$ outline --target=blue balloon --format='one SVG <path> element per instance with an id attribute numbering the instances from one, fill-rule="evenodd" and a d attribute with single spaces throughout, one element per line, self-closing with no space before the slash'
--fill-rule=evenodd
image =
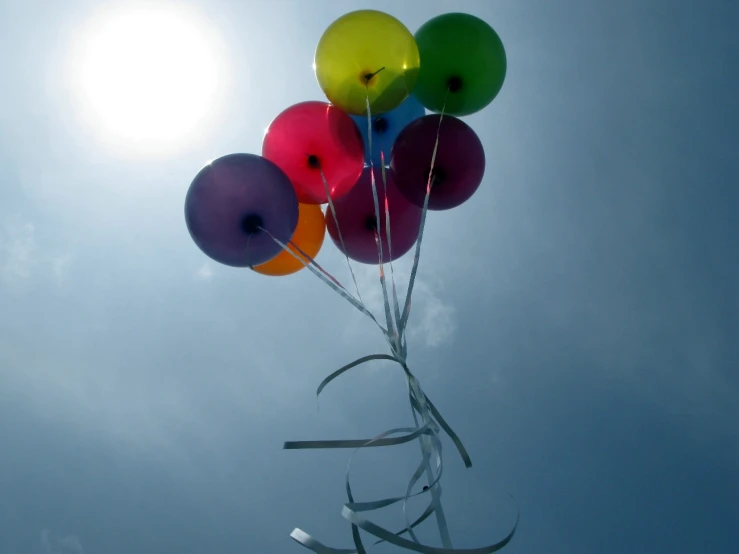
<path id="1" fill-rule="evenodd" d="M 381 153 L 384 154 L 385 166 L 389 165 L 392 146 L 399 133 L 411 122 L 425 115 L 425 109 L 412 94 L 395 109 L 372 118 L 372 163 L 379 168 L 381 164 Z M 351 115 L 361 132 L 365 147 L 365 166 L 370 165 L 370 156 L 368 136 L 368 124 L 366 116 L 359 116 Z"/>

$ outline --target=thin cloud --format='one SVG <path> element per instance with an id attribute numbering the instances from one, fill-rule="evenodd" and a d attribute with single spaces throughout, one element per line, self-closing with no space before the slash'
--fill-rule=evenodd
<path id="1" fill-rule="evenodd" d="M 84 554 L 84 550 L 78 537 L 72 534 L 64 536 L 57 536 L 48 529 L 42 529 L 40 536 L 40 541 L 45 554 Z"/>
<path id="2" fill-rule="evenodd" d="M 209 282 L 212 280 L 214 273 L 210 266 L 206 263 L 204 264 L 195 272 L 194 277 L 197 281 L 202 281 Z"/>
<path id="3" fill-rule="evenodd" d="M 457 327 L 456 318 L 456 310 L 453 305 L 445 301 L 426 283 L 422 281 L 416 283 L 415 295 L 421 296 L 422 300 L 419 307 L 414 301 L 414 306 L 420 313 L 412 313 L 409 325 L 409 338 L 422 338 L 428 347 L 437 347 L 449 342 L 455 333 Z"/>
<path id="4" fill-rule="evenodd" d="M 7 283 L 11 283 L 28 280 L 32 274 L 32 268 L 35 262 L 35 255 L 37 248 L 35 237 L 35 228 L 33 224 L 18 217 L 13 217 L 0 230 L 0 279 Z"/>
<path id="5" fill-rule="evenodd" d="M 57 286 L 62 287 L 65 283 L 68 272 L 74 257 L 72 254 L 64 254 L 62 255 L 52 257 L 50 261 L 52 268 L 52 273 Z"/>
<path id="6" fill-rule="evenodd" d="M 442 297 L 443 283 L 430 281 L 417 275 L 413 289 L 411 314 L 409 319 L 407 334 L 409 341 L 422 340 L 425 346 L 435 348 L 452 341 L 457 328 L 456 317 L 456 308 Z M 385 304 L 377 266 L 364 265 L 352 263 L 363 303 L 375 316 L 382 325 L 385 320 Z M 392 274 L 389 265 L 385 267 L 387 291 L 392 310 L 392 278 L 393 274 L 401 312 L 403 307 L 413 259 L 404 259 L 394 262 Z M 345 287 L 356 296 L 354 283 L 349 278 L 342 280 Z M 356 320 L 365 330 L 368 323 L 366 317 L 360 314 Z M 353 325 L 347 330 L 353 334 L 357 328 Z"/>

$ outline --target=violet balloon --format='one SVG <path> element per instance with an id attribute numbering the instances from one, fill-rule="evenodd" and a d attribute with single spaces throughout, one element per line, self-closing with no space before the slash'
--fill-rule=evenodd
<path id="1" fill-rule="evenodd" d="M 365 168 L 358 181 L 348 193 L 333 202 L 339 226 L 346 250 L 342 248 L 335 221 L 329 209 L 326 214 L 328 232 L 336 246 L 350 258 L 358 262 L 368 264 L 377 264 L 379 260 L 375 233 L 377 222 L 371 180 L 371 168 Z M 387 172 L 386 188 L 383 187 L 382 173 L 381 168 L 375 168 L 375 176 L 380 218 L 380 231 L 383 253 L 383 262 L 393 261 L 399 258 L 411 249 L 419 235 L 422 210 L 407 200 L 399 191 L 391 175 Z M 389 252 L 385 219 L 385 202 L 386 198 L 390 217 L 390 224 L 392 253 Z"/>
<path id="2" fill-rule="evenodd" d="M 193 240 L 206 255 L 223 264 L 235 267 L 249 267 L 267 262 L 283 250 L 265 230 L 284 243 L 290 240 L 296 228 L 298 219 L 298 203 L 296 194 L 289 179 L 277 165 L 259 155 L 240 153 L 223 156 L 213 161 L 200 170 L 192 182 L 186 196 L 185 205 L 185 217 L 188 230 Z"/>
<path id="3" fill-rule="evenodd" d="M 436 156 L 428 205 L 428 210 L 447 210 L 460 205 L 469 199 L 480 186 L 484 173 L 486 160 L 482 143 L 474 130 L 461 120 L 452 116 L 444 115 L 439 132 L 439 142 Z M 437 131 L 441 115 L 433 114 L 417 119 L 403 129 L 393 145 L 390 166 L 399 190 L 411 203 L 423 208 Z"/>

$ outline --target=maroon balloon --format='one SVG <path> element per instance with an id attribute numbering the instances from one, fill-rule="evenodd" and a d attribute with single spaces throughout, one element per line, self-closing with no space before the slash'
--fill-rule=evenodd
<path id="1" fill-rule="evenodd" d="M 481 183 L 485 168 L 485 153 L 481 142 L 475 131 L 460 119 L 445 114 L 439 133 L 439 143 L 434 165 L 431 191 L 429 195 L 428 210 L 446 210 L 461 205 L 473 195 Z M 390 167 L 398 187 L 402 194 L 415 205 L 422 207 L 426 193 L 428 179 L 440 116 L 435 114 L 422 117 L 411 123 L 402 130 L 392 148 Z"/>
<path id="2" fill-rule="evenodd" d="M 350 116 L 334 106 L 321 101 L 306 101 L 294 105 L 284 110 L 271 122 L 263 140 L 262 155 L 280 167 L 292 181 L 300 203 L 309 204 L 322 204 L 327 202 L 326 183 L 333 201 L 348 192 L 357 180 L 364 166 L 364 144 L 359 129 Z M 321 168 L 326 179 L 325 185 L 321 176 Z"/>
<path id="3" fill-rule="evenodd" d="M 371 182 L 371 168 L 365 168 L 355 186 L 345 195 L 333 203 L 346 250 L 342 249 L 335 221 L 329 207 L 326 214 L 328 232 L 336 246 L 352 259 L 365 264 L 377 264 L 379 260 L 375 237 L 376 215 Z M 399 258 L 411 249 L 419 235 L 422 210 L 408 201 L 399 191 L 390 173 L 386 172 L 387 180 L 385 189 L 383 185 L 381 168 L 375 168 L 375 176 L 380 218 L 380 233 L 382 238 L 383 262 L 388 262 Z M 392 256 L 389 256 L 385 218 L 385 201 L 387 197 L 390 219 Z"/>
<path id="4" fill-rule="evenodd" d="M 206 255 L 223 264 L 236 267 L 248 267 L 263 263 L 277 256 L 283 250 L 264 229 L 283 243 L 290 240 L 296 228 L 298 220 L 298 204 L 295 192 L 288 178 L 281 169 L 267 159 L 254 154 L 238 153 L 224 156 L 212 161 L 200 170 L 192 182 L 186 195 L 185 206 L 186 225 L 194 242 Z"/>

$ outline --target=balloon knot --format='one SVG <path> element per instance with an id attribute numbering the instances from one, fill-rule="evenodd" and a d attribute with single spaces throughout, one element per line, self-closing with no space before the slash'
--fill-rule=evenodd
<path id="1" fill-rule="evenodd" d="M 378 74 L 386 68 L 384 66 L 373 72 L 367 72 L 362 75 L 363 80 L 366 85 L 369 85 L 376 75 Z"/>
<path id="2" fill-rule="evenodd" d="M 254 235 L 259 233 L 263 225 L 263 221 L 260 215 L 253 214 L 249 214 L 243 218 L 241 223 L 241 227 L 244 232 L 249 235 Z"/>
<path id="3" fill-rule="evenodd" d="M 438 167 L 434 167 L 433 169 L 429 168 L 426 173 L 426 175 L 431 174 L 431 185 L 435 186 L 443 184 L 446 180 L 447 176 L 445 172 L 442 168 Z"/>
<path id="4" fill-rule="evenodd" d="M 309 155 L 308 158 L 308 163 L 309 167 L 316 169 L 320 167 L 320 162 L 317 156 L 315 155 Z"/>
<path id="5" fill-rule="evenodd" d="M 388 130 L 389 124 L 386 118 L 382 117 L 378 117 L 374 122 L 373 127 L 376 132 L 380 134 L 384 134 Z"/>
<path id="6" fill-rule="evenodd" d="M 448 81 L 448 90 L 453 93 L 459 91 L 462 87 L 462 79 L 457 76 L 452 76 Z"/>

